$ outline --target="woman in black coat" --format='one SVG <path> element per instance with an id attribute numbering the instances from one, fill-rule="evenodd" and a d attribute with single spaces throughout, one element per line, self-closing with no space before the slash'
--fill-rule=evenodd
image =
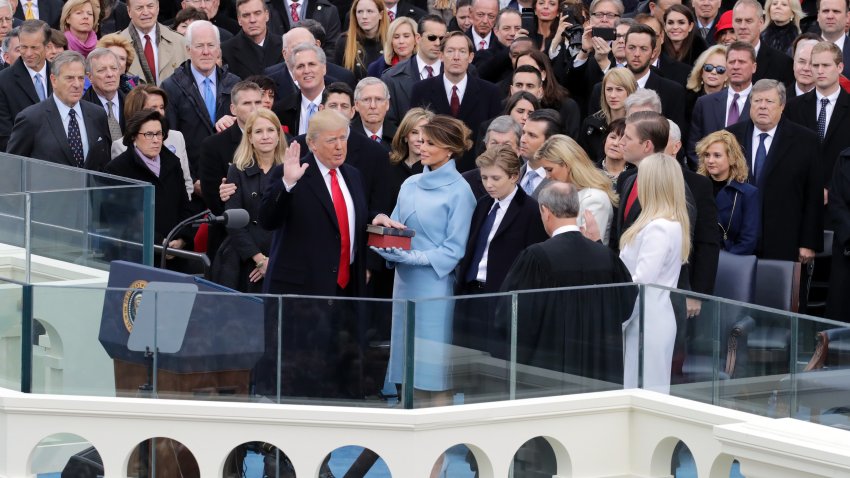
<path id="1" fill-rule="evenodd" d="M 179 158 L 168 149 L 161 146 L 167 137 L 168 129 L 166 119 L 156 110 L 142 110 L 128 119 L 124 139 L 127 150 L 109 162 L 104 169 L 106 173 L 151 183 L 154 187 L 155 204 L 154 213 L 154 240 L 156 244 L 161 244 L 170 231 L 181 221 L 189 217 L 191 213 Z M 191 228 L 185 226 L 169 244 L 170 249 L 192 249 L 193 237 Z M 175 259 L 169 259 L 168 269 L 180 269 L 184 266 Z"/>
<path id="2" fill-rule="evenodd" d="M 334 54 L 333 63 L 352 71 L 358 81 L 367 76 L 367 69 L 369 65 L 383 55 L 384 43 L 387 36 L 389 18 L 383 0 L 354 0 L 348 14 L 350 18 L 348 30 L 340 36 Z"/>
<path id="3" fill-rule="evenodd" d="M 498 292 L 511 266 L 519 253 L 529 246 L 547 239 L 537 202 L 517 186 L 522 162 L 512 148 L 506 145 L 499 145 L 487 149 L 476 161 L 487 194 L 479 199 L 473 214 L 470 231 L 465 254 L 458 267 L 457 295 L 489 294 Z M 503 356 L 504 341 L 497 339 L 493 322 L 497 303 L 491 299 L 462 299 L 457 301 L 454 325 L 454 344 Z M 495 217 L 488 222 L 491 213 Z"/>
<path id="4" fill-rule="evenodd" d="M 236 191 L 225 204 L 225 209 L 246 209 L 250 217 L 250 223 L 242 228 L 229 230 L 228 236 L 218 250 L 212 273 L 213 281 L 246 293 L 262 293 L 262 281 L 265 276 L 273 233 L 259 226 L 257 220 L 264 192 L 269 182 L 268 172 L 276 165 L 281 164 L 286 150 L 286 145 L 280 123 L 276 115 L 268 109 L 260 108 L 249 117 L 245 125 L 244 134 L 227 173 L 227 182 L 236 185 Z"/>

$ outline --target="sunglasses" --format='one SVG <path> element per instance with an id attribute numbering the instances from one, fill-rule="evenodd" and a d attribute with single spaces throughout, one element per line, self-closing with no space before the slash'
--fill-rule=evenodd
<path id="1" fill-rule="evenodd" d="M 702 67 L 705 72 L 709 72 L 716 71 L 717 74 L 723 74 L 727 71 L 726 67 L 721 66 L 717 66 L 710 64 L 706 64 Z"/>
<path id="2" fill-rule="evenodd" d="M 428 34 L 430 35 L 426 35 L 425 37 L 427 40 L 432 42 L 437 41 L 443 41 L 441 40 L 445 37 L 441 36 L 439 36 L 432 34 Z"/>

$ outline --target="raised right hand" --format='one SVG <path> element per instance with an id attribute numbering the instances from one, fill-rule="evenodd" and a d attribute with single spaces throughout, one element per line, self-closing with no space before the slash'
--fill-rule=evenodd
<path id="1" fill-rule="evenodd" d="M 293 141 L 289 146 L 284 156 L 283 165 L 283 179 L 284 183 L 291 186 L 301 179 L 309 165 L 309 164 L 300 164 L 300 145 L 297 141 Z"/>

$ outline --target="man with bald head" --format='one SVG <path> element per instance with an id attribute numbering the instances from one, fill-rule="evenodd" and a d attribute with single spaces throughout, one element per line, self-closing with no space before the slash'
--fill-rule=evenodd
<path id="1" fill-rule="evenodd" d="M 495 35 L 494 28 L 499 12 L 499 4 L 498 0 L 473 0 L 471 10 L 472 22 L 473 20 L 472 28 L 467 32 L 467 36 L 472 39 L 473 48 L 475 52 L 474 62 L 476 65 L 489 59 L 493 52 L 499 51 L 505 48 Z"/>

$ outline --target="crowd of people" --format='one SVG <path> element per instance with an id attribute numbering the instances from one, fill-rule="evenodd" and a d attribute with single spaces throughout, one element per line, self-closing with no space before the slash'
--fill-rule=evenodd
<path id="1" fill-rule="evenodd" d="M 162 4 L 157 0 L 0 0 L 0 151 L 150 182 L 155 190 L 155 239 L 160 243 L 178 222 L 208 208 L 215 216 L 231 208 L 248 210 L 251 223 L 235 231 L 218 225 L 181 231 L 168 247 L 206 252 L 212 262 L 211 279 L 240 291 L 324 296 L 417 299 L 575 285 L 638 282 L 713 294 L 720 252 L 810 264 L 823 248 L 825 228 L 834 232 L 827 317 L 850 320 L 850 175 L 850 51 L 848 1 L 750 0 L 591 0 L 411 0 L 215 0 Z M 517 342 L 519 361 L 633 386 L 637 380 L 638 327 L 633 295 L 590 294 L 524 305 Z M 283 328 L 292 357 L 287 393 L 325 395 L 366 393 L 339 369 L 351 366 L 350 349 L 363 346 L 365 326 L 391 341 L 386 383 L 403 381 L 405 305 L 397 301 L 390 310 L 375 305 L 365 321 L 329 320 L 328 330 L 297 320 Z M 451 343 L 505 356 L 508 341 L 503 307 L 496 299 L 472 305 L 445 300 L 416 302 L 416 390 L 438 402 L 451 401 Z M 668 388 L 678 328 L 699 316 L 702 303 L 657 290 L 645 298 L 644 385 L 661 390 Z M 366 224 L 416 231 L 409 250 L 366 247 Z M 294 310 L 297 315 L 341 317 L 352 312 L 339 300 Z M 591 333 L 624 337 L 624 345 L 590 348 Z M 599 318 L 599 308 L 628 304 Z M 277 334 L 277 323 L 267 326 L 267 337 Z M 328 392 L 328 381 L 346 382 Z"/>

